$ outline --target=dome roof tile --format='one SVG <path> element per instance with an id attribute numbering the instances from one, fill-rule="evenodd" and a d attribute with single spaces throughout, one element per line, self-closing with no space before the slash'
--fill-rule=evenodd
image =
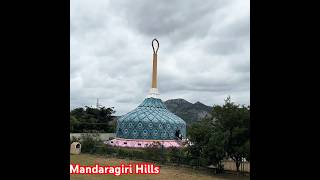
<path id="1" fill-rule="evenodd" d="M 116 136 L 120 138 L 133 139 L 164 139 L 166 140 L 175 138 L 175 133 L 178 129 L 184 138 L 186 135 L 186 124 L 184 120 L 169 111 L 164 104 L 161 99 L 150 97 L 152 98 L 146 98 L 137 108 L 121 117 L 117 122 L 118 124 L 116 132 Z"/>

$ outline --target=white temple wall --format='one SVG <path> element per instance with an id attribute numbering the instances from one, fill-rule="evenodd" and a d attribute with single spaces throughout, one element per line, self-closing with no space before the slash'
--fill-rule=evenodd
<path id="1" fill-rule="evenodd" d="M 109 137 L 114 137 L 117 135 L 114 133 L 97 133 L 100 135 L 100 139 L 103 141 L 109 140 Z M 72 136 L 77 137 L 77 138 L 81 136 L 81 134 L 97 134 L 95 133 L 70 133 L 70 138 L 71 140 Z"/>

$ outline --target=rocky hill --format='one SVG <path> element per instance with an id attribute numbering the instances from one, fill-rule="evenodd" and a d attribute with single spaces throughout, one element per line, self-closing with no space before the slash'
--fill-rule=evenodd
<path id="1" fill-rule="evenodd" d="M 200 102 L 197 102 L 193 104 L 183 99 L 172 99 L 164 102 L 167 108 L 172 112 L 186 121 L 187 125 L 188 124 L 198 121 L 202 119 L 206 116 L 211 116 L 210 111 L 211 113 L 212 107 L 206 105 Z"/>

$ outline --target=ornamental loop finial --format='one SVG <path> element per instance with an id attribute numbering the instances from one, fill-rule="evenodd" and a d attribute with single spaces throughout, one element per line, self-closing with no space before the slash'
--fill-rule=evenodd
<path id="1" fill-rule="evenodd" d="M 154 54 L 157 54 L 159 47 L 159 43 L 157 39 L 155 37 L 152 41 L 152 46 Z M 155 51 L 154 42 L 155 40 L 157 43 L 157 48 Z"/>

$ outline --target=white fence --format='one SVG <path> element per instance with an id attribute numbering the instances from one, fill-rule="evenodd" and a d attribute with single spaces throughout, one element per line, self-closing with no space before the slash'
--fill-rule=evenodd
<path id="1" fill-rule="evenodd" d="M 114 133 L 97 133 L 100 135 L 100 139 L 104 141 L 108 140 L 110 137 L 115 137 L 116 134 Z M 70 139 L 73 137 L 77 137 L 77 138 L 81 136 L 81 134 L 94 134 L 92 133 L 70 133 Z"/>
<path id="2" fill-rule="evenodd" d="M 224 169 L 227 170 L 236 171 L 236 165 L 234 161 L 226 160 L 224 162 L 223 160 Z M 240 171 L 246 172 L 250 172 L 250 162 L 246 162 L 242 163 L 239 169 L 240 169 Z"/>

